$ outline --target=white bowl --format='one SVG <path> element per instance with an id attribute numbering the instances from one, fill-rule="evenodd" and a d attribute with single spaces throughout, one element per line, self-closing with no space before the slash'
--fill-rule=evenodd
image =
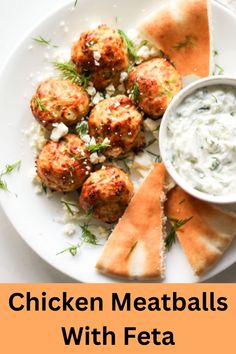
<path id="1" fill-rule="evenodd" d="M 188 193 L 193 196 L 199 199 L 212 203 L 223 204 L 236 203 L 236 193 L 229 195 L 224 195 L 216 196 L 198 191 L 190 184 L 188 180 L 179 175 L 172 164 L 168 161 L 166 148 L 167 134 L 167 125 L 171 115 L 176 109 L 184 100 L 185 98 L 189 96 L 195 92 L 199 89 L 206 87 L 218 85 L 236 87 L 236 77 L 220 76 L 214 76 L 202 79 L 190 85 L 185 88 L 177 95 L 175 97 L 169 106 L 164 115 L 161 123 L 160 130 L 159 141 L 160 139 L 160 153 L 164 164 L 167 170 L 170 175 L 179 186 Z M 236 182 L 236 174 L 235 176 L 235 184 Z"/>

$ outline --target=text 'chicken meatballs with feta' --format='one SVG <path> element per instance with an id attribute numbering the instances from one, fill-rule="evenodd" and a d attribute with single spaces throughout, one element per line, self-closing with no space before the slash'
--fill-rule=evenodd
<path id="1" fill-rule="evenodd" d="M 81 207 L 86 211 L 92 210 L 92 216 L 104 222 L 111 223 L 116 222 L 123 214 L 133 195 L 133 185 L 128 176 L 125 172 L 118 168 L 113 166 L 108 166 L 91 174 L 90 176 L 84 184 L 81 191 L 80 200 Z"/>
<path id="2" fill-rule="evenodd" d="M 175 95 L 181 90 L 182 84 L 181 76 L 171 63 L 163 58 L 157 58 L 145 62 L 133 68 L 129 75 L 127 86 L 128 91 L 134 103 L 138 105 L 140 109 L 154 119 L 161 117 L 165 112 L 169 104 Z"/>
<path id="3" fill-rule="evenodd" d="M 97 90 L 103 90 L 111 83 L 116 86 L 119 84 L 121 72 L 127 70 L 129 63 L 128 53 L 126 45 L 123 40 L 118 31 L 106 25 L 100 25 L 98 28 L 82 33 L 78 41 L 74 45 L 72 49 L 72 55 L 71 60 L 77 67 L 79 72 L 87 72 L 90 74 L 90 78 Z"/>
<path id="4" fill-rule="evenodd" d="M 110 147 L 104 151 L 104 155 L 111 157 L 118 157 L 127 153 L 133 148 L 135 148 L 139 143 L 139 139 L 141 131 L 141 127 L 143 120 L 141 113 L 136 108 L 128 97 L 124 95 L 118 95 L 118 96 L 103 100 L 98 105 L 94 107 L 90 115 L 88 123 L 90 136 L 94 137 L 97 143 L 102 143 L 106 137 L 108 138 Z"/>
<path id="5" fill-rule="evenodd" d="M 91 163 L 89 158 L 89 154 L 83 141 L 77 136 L 73 134 L 68 134 L 58 142 L 49 141 L 44 147 L 40 153 L 36 161 L 37 173 L 42 182 L 42 184 L 55 191 L 62 192 L 71 192 L 81 187 L 86 178 L 90 175 L 91 169 Z"/>
<path id="6" fill-rule="evenodd" d="M 82 119 L 88 113 L 90 101 L 87 93 L 82 88 L 68 80 L 64 80 L 56 78 L 50 78 L 40 84 L 37 89 L 36 92 L 31 101 L 31 105 L 32 113 L 39 122 L 48 129 L 52 128 L 53 123 L 63 123 L 68 126 L 74 125 Z"/>

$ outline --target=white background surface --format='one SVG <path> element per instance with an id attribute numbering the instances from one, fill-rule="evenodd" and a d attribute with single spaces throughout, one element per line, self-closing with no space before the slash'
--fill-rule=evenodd
<path id="1" fill-rule="evenodd" d="M 29 248 L 15 231 L 6 218 L 2 210 L 0 209 L 0 276 L 0 282 L 4 283 L 9 282 L 15 283 L 20 282 L 68 282 L 73 281 L 68 277 L 63 275 L 48 265 L 43 261 Z M 12 50 L 25 34 L 46 15 L 61 4 L 65 3 L 65 0 L 12 0 L 10 1 L 0 0 L 0 67 L 3 65 Z M 236 263 L 232 267 L 216 277 L 212 278 L 209 282 L 236 282 Z M 236 9 L 236 0 L 228 0 L 231 5 L 234 4 Z M 221 0 L 223 3 L 227 0 Z M 5 119 L 2 115 L 1 119 Z"/>

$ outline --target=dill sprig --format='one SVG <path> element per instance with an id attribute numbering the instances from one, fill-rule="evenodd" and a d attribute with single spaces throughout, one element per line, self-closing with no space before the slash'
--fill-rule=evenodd
<path id="1" fill-rule="evenodd" d="M 70 215 L 71 214 L 73 217 L 78 211 L 78 206 L 75 204 L 70 202 L 64 201 L 66 200 L 61 200 L 61 204 L 63 204 L 66 208 Z M 73 208 L 77 208 L 77 211 L 74 211 Z"/>
<path id="2" fill-rule="evenodd" d="M 77 136 L 78 134 L 80 138 L 82 138 L 86 135 L 88 134 L 88 122 L 86 121 L 81 121 L 78 125 L 77 123 L 76 130 Z"/>
<path id="3" fill-rule="evenodd" d="M 33 38 L 32 38 L 34 41 L 40 44 L 44 45 L 48 45 L 54 47 L 54 48 L 58 48 L 58 46 L 53 44 L 52 45 L 52 41 L 51 39 L 47 40 L 41 36 Z"/>
<path id="4" fill-rule="evenodd" d="M 140 90 L 139 85 L 137 81 L 135 81 L 134 85 L 131 87 L 130 92 L 130 98 L 136 103 L 138 103 L 140 100 Z"/>
<path id="5" fill-rule="evenodd" d="M 140 60 L 139 56 L 138 55 L 135 47 L 133 43 L 126 34 L 123 30 L 119 29 L 118 28 L 118 33 L 119 33 L 123 40 L 126 45 L 129 55 L 130 59 L 135 62 Z"/>
<path id="6" fill-rule="evenodd" d="M 223 75 L 224 73 L 224 71 L 223 66 L 222 68 L 219 64 L 215 64 L 215 69 L 213 73 L 213 75 Z"/>
<path id="7" fill-rule="evenodd" d="M 36 104 L 40 111 L 45 111 L 47 108 L 46 107 L 42 102 L 39 96 L 36 96 L 35 101 Z"/>
<path id="8" fill-rule="evenodd" d="M 194 38 L 191 36 L 186 36 L 184 40 L 181 42 L 177 43 L 175 47 L 174 48 L 179 50 L 185 48 L 191 48 L 195 45 Z"/>
<path id="9" fill-rule="evenodd" d="M 193 216 L 187 219 L 169 219 L 172 225 L 172 227 L 165 241 L 165 243 L 167 251 L 171 251 L 170 250 L 176 241 L 176 232 L 193 218 Z"/>
<path id="10" fill-rule="evenodd" d="M 88 146 L 87 149 L 90 153 L 91 154 L 95 153 L 96 152 L 102 152 L 106 149 L 110 147 L 111 145 L 106 143 L 102 143 L 100 144 L 93 144 Z"/>
<path id="11" fill-rule="evenodd" d="M 19 170 L 21 165 L 21 161 L 18 161 L 14 163 L 10 165 L 11 164 L 7 164 L 5 168 L 5 170 L 0 173 L 0 189 L 7 191 L 8 191 L 8 187 L 6 182 L 2 177 L 9 174 L 13 171 L 17 169 L 18 170 Z"/>
<path id="12" fill-rule="evenodd" d="M 84 88 L 87 88 L 88 86 L 89 81 L 90 77 L 88 73 L 87 72 L 79 73 L 76 68 L 76 67 L 72 62 L 68 61 L 68 62 L 61 63 L 63 62 L 53 62 L 53 64 L 54 68 L 60 72 L 60 75 L 63 79 L 72 81 L 74 83 Z"/>

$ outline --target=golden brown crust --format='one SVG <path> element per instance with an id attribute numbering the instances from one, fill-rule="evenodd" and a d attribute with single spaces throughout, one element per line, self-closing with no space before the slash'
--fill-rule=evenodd
<path id="1" fill-rule="evenodd" d="M 169 219 L 173 219 L 184 220 L 192 217 L 192 219 L 177 231 L 177 235 L 183 249 L 194 271 L 198 275 L 200 275 L 207 271 L 212 265 L 220 259 L 226 249 L 230 244 L 236 233 L 236 215 L 230 214 L 217 208 L 211 204 L 198 200 L 189 195 L 179 187 L 175 187 L 168 195 L 168 198 L 166 204 L 166 213 Z"/>
<path id="2" fill-rule="evenodd" d="M 208 4 L 207 0 L 177 0 L 174 7 L 171 6 L 170 2 L 162 7 L 155 13 L 149 17 L 141 24 L 140 28 L 144 35 L 149 38 L 152 42 L 168 56 L 182 76 L 192 75 L 196 75 L 200 77 L 205 77 L 209 75 L 210 71 L 210 60 L 211 56 L 210 43 L 210 36 L 208 12 Z"/>
<path id="3" fill-rule="evenodd" d="M 91 172 L 91 164 L 88 152 L 83 141 L 77 136 L 73 134 L 68 134 L 58 142 L 49 141 L 40 153 L 36 161 L 37 173 L 43 184 L 53 190 L 60 192 L 67 192 L 74 191 L 80 187 Z"/>
<path id="4" fill-rule="evenodd" d="M 134 196 L 125 212 L 109 238 L 105 246 L 102 254 L 96 266 L 99 271 L 111 275 L 124 277 L 147 278 L 158 278 L 162 276 L 163 264 L 163 254 L 164 214 L 162 209 L 163 201 L 163 196 L 166 173 L 163 164 L 155 164 L 152 170 L 145 180 L 139 190 Z M 137 266 L 134 266 L 134 254 L 137 250 Z"/>
<path id="5" fill-rule="evenodd" d="M 88 71 L 91 76 L 91 80 L 94 84 L 97 90 L 102 90 L 112 82 L 116 87 L 119 83 L 120 77 L 120 73 L 128 68 L 129 64 L 127 48 L 117 30 L 113 29 L 106 25 L 102 25 L 97 28 L 83 33 L 82 33 L 78 41 L 73 45 L 71 58 L 77 67 L 79 71 Z M 96 61 L 96 56 L 98 53 L 98 58 Z"/>
<path id="6" fill-rule="evenodd" d="M 86 116 L 89 110 L 89 105 L 90 101 L 88 95 L 82 88 L 68 80 L 64 80 L 55 78 L 50 78 L 40 83 L 31 101 L 31 109 L 34 116 L 42 125 L 48 129 L 52 129 L 52 124 L 62 122 L 68 126 L 74 125 L 84 117 Z"/>
<path id="7" fill-rule="evenodd" d="M 111 157 L 116 157 L 127 154 L 134 146 L 141 131 L 141 127 L 143 119 L 141 113 L 136 108 L 128 97 L 124 95 L 119 95 L 102 101 L 97 105 L 95 106 L 91 112 L 88 123 L 90 136 L 93 136 L 98 143 L 102 143 L 105 138 L 108 138 L 111 146 L 104 151 L 104 155 Z"/>

